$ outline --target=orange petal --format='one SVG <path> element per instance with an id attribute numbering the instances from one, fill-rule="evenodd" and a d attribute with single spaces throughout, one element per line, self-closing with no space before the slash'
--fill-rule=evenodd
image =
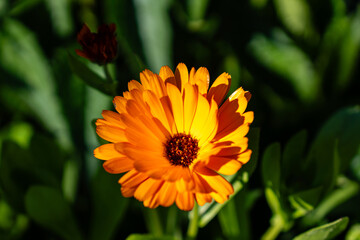
<path id="1" fill-rule="evenodd" d="M 201 95 L 206 94 L 209 87 L 210 78 L 209 73 L 209 71 L 204 67 L 200 67 L 196 72 L 194 78 L 194 80 L 195 84 L 199 87 L 199 91 Z"/>
<path id="2" fill-rule="evenodd" d="M 124 155 L 118 152 L 115 148 L 115 147 L 113 143 L 108 143 L 110 144 L 106 144 L 102 145 L 94 150 L 94 156 L 99 159 L 104 160 L 108 160 L 114 158 L 124 157 Z"/>
<path id="3" fill-rule="evenodd" d="M 158 200 L 159 204 L 165 207 L 167 207 L 173 204 L 176 198 L 177 194 L 176 188 L 175 187 L 175 183 L 169 182 L 164 182 L 164 183 L 158 192 Z"/>
<path id="4" fill-rule="evenodd" d="M 144 101 L 146 102 L 150 109 L 151 115 L 158 119 L 161 123 L 167 130 L 169 134 L 172 132 L 172 127 L 174 123 L 174 121 L 172 117 L 168 118 L 168 116 L 165 111 L 171 111 L 168 109 L 164 109 L 163 105 L 159 99 L 153 92 L 149 91 L 145 91 L 144 94 Z"/>
<path id="5" fill-rule="evenodd" d="M 121 128 L 124 128 L 124 125 L 122 121 L 121 122 L 120 114 L 112 111 L 107 110 L 103 110 L 102 115 L 105 120 L 106 120 L 108 125 L 110 125 Z"/>
<path id="6" fill-rule="evenodd" d="M 119 96 L 115 96 L 117 97 L 114 97 L 113 102 L 115 108 L 117 112 L 121 113 L 126 112 L 126 104 L 127 100 L 123 97 Z"/>
<path id="7" fill-rule="evenodd" d="M 231 83 L 231 76 L 227 73 L 223 73 L 215 80 L 210 89 L 208 95 L 207 93 L 207 98 L 209 101 L 213 98 L 217 103 L 220 107 L 220 105 L 227 94 L 229 90 Z"/>
<path id="8" fill-rule="evenodd" d="M 184 192 L 182 193 L 178 193 L 177 197 L 176 198 L 176 203 L 179 209 L 186 211 L 191 211 L 194 205 L 194 194 L 189 192 Z"/>
<path id="9" fill-rule="evenodd" d="M 164 81 L 165 85 L 169 83 L 174 85 L 177 86 L 174 74 L 171 69 L 167 66 L 162 66 L 160 70 L 159 75 L 163 81 Z"/>
<path id="10" fill-rule="evenodd" d="M 142 173 L 140 173 L 135 170 L 131 170 L 128 172 L 119 179 L 119 183 L 125 188 L 132 188 L 136 187 L 148 178 L 148 176 Z"/>
<path id="11" fill-rule="evenodd" d="M 180 180 L 176 181 L 176 188 L 178 192 L 189 192 L 193 190 L 195 186 L 193 181 L 185 181 L 182 177 Z"/>
<path id="12" fill-rule="evenodd" d="M 252 150 L 248 149 L 247 150 L 240 154 L 237 159 L 239 161 L 243 164 L 247 163 L 250 159 L 251 158 Z"/>
<path id="13" fill-rule="evenodd" d="M 196 200 L 198 204 L 198 205 L 202 206 L 206 203 L 208 203 L 212 201 L 212 197 L 209 194 L 197 193 L 195 195 Z"/>
<path id="14" fill-rule="evenodd" d="M 152 198 L 162 185 L 164 181 L 160 180 L 156 180 L 151 178 L 148 178 L 139 185 L 134 194 L 134 197 L 139 200 L 142 201 L 143 201 L 147 198 Z"/>
<path id="15" fill-rule="evenodd" d="M 190 131 L 193 136 L 199 140 L 202 137 L 203 133 L 202 129 L 208 126 L 205 126 L 209 113 L 210 109 L 210 107 L 209 103 L 206 98 L 200 95 L 198 97 L 197 108 L 193 120 Z"/>
<path id="16" fill-rule="evenodd" d="M 121 192 L 124 197 L 131 197 L 133 196 L 136 189 L 136 187 L 134 188 L 121 187 Z"/>
<path id="17" fill-rule="evenodd" d="M 172 108 L 174 119 L 176 127 L 178 133 L 182 133 L 184 130 L 184 124 L 183 115 L 184 117 L 183 108 L 183 100 L 180 92 L 179 89 L 174 86 L 170 84 L 167 85 L 167 90 Z"/>
<path id="18" fill-rule="evenodd" d="M 189 74 L 188 70 L 185 64 L 183 63 L 179 63 L 177 66 L 175 73 L 175 77 L 177 86 L 180 91 L 182 92 L 185 85 L 185 83 L 187 83 L 188 82 Z"/>
<path id="19" fill-rule="evenodd" d="M 116 143 L 117 142 L 127 141 L 124 130 L 116 127 L 105 125 L 101 125 L 96 127 L 96 132 L 99 136 L 107 141 Z"/>
<path id="20" fill-rule="evenodd" d="M 126 157 L 123 157 L 119 158 L 115 158 L 108 160 L 104 162 L 103 166 L 106 171 L 110 173 L 115 174 L 126 172 L 131 170 L 132 168 L 133 170 L 133 161 Z"/>
<path id="21" fill-rule="evenodd" d="M 218 173 L 226 175 L 230 175 L 234 174 L 241 168 L 242 164 L 238 161 L 236 160 L 237 156 L 235 156 L 235 159 L 225 157 L 214 156 L 210 157 L 209 161 L 206 166 L 213 170 L 218 172 Z"/>
<path id="22" fill-rule="evenodd" d="M 128 84 L 128 90 L 130 91 L 134 89 L 137 89 L 141 91 L 144 91 L 144 87 L 137 81 L 135 80 L 131 80 Z"/>
<path id="23" fill-rule="evenodd" d="M 194 116 L 197 108 L 198 96 L 199 95 L 197 87 L 189 84 L 185 84 L 184 95 L 184 131 L 185 133 L 189 133 L 190 131 Z"/>

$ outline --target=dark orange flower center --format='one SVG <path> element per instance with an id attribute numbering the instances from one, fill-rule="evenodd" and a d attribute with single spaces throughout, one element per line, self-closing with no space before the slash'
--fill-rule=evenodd
<path id="1" fill-rule="evenodd" d="M 188 167 L 193 161 L 197 156 L 199 148 L 198 145 L 198 140 L 194 138 L 189 135 L 182 133 L 178 133 L 173 136 L 166 142 L 165 147 L 166 156 L 170 162 L 171 164 L 176 166 L 180 165 L 184 167 Z"/>

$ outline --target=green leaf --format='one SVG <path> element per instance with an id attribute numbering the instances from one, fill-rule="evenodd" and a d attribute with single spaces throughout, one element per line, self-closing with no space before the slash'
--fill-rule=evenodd
<path id="1" fill-rule="evenodd" d="M 146 234 L 132 234 L 125 239 L 127 240 L 176 240 L 176 238 L 172 236 L 157 236 Z"/>
<path id="2" fill-rule="evenodd" d="M 62 145 L 66 148 L 71 148 L 70 133 L 67 125 L 61 111 L 61 105 L 57 96 L 55 82 L 50 66 L 39 45 L 33 32 L 32 32 L 19 22 L 10 18 L 6 18 L 2 23 L 3 27 L 0 32 L 0 65 L 20 81 L 28 87 L 16 89 L 16 97 L 22 100 L 23 104 L 27 104 L 41 121 L 43 125 L 56 135 Z"/>
<path id="3" fill-rule="evenodd" d="M 198 21 L 203 20 L 204 17 L 207 9 L 209 0 L 188 0 L 187 3 L 188 8 L 189 18 L 191 21 Z"/>
<path id="4" fill-rule="evenodd" d="M 250 42 L 249 47 L 252 53 L 260 63 L 283 78 L 291 84 L 299 99 L 306 103 L 311 103 L 316 99 L 319 88 L 319 79 L 311 60 L 306 54 L 285 36 L 283 32 L 277 32 L 282 38 L 286 38 L 286 41 L 282 40 L 271 40 L 262 35 L 256 35 Z"/>
<path id="5" fill-rule="evenodd" d="M 146 62 L 152 71 L 158 72 L 163 65 L 168 65 L 171 67 L 172 63 L 171 59 L 172 45 L 172 31 L 168 14 L 168 10 L 171 2 L 171 0 L 159 0 L 155 1 L 149 0 L 134 0 L 135 12 L 138 24 L 138 29 L 145 55 Z"/>
<path id="6" fill-rule="evenodd" d="M 113 239 L 113 236 L 120 222 L 125 216 L 127 207 L 128 207 L 129 199 L 122 196 L 120 190 L 120 186 L 117 181 L 119 177 L 107 173 L 104 169 L 100 168 L 97 174 L 92 181 L 92 192 L 91 192 L 93 207 L 92 205 L 93 212 L 90 225 L 90 239 L 102 239 L 104 240 L 109 239 Z"/>
<path id="7" fill-rule="evenodd" d="M 346 235 L 346 240 L 359 240 L 360 238 L 360 225 L 359 223 L 357 224 L 352 225 Z"/>
<path id="8" fill-rule="evenodd" d="M 294 214 L 293 212 L 293 217 L 296 218 L 304 216 L 306 214 L 313 209 L 318 202 L 320 198 L 323 188 L 321 187 L 315 187 L 317 188 L 312 188 L 304 191 L 298 192 L 289 196 L 289 201 L 291 205 L 295 210 Z"/>
<path id="9" fill-rule="evenodd" d="M 310 226 L 315 224 L 321 221 L 326 215 L 337 207 L 356 195 L 359 191 L 360 188 L 359 184 L 344 177 L 338 177 L 338 183 L 339 187 L 328 195 L 317 207 L 303 218 L 302 221 L 305 226 Z"/>
<path id="10" fill-rule="evenodd" d="M 311 13 L 308 5 L 305 0 L 275 0 L 274 3 L 275 7 L 280 19 L 288 30 L 293 34 L 297 36 L 305 37 L 310 40 L 314 40 L 315 34 L 314 28 L 311 19 Z"/>
<path id="11" fill-rule="evenodd" d="M 238 220 L 236 208 L 236 204 L 234 200 L 232 200 L 227 203 L 218 214 L 219 221 L 224 235 L 228 238 L 239 238 L 240 232 L 239 225 L 240 225 Z"/>
<path id="12" fill-rule="evenodd" d="M 314 183 L 318 185 L 326 185 L 325 190 L 328 191 L 330 190 L 329 186 L 333 185 L 335 175 L 342 172 L 349 167 L 350 162 L 357 154 L 360 144 L 360 107 L 356 106 L 343 109 L 339 111 L 328 120 L 323 126 L 319 132 L 311 148 L 307 161 L 310 168 L 317 167 L 317 174 Z M 329 160 L 332 160 L 333 164 L 329 164 Z"/>
<path id="13" fill-rule="evenodd" d="M 87 84 L 92 87 L 100 91 L 105 94 L 112 96 L 115 96 L 116 94 L 117 83 L 112 82 L 108 82 L 105 78 L 100 76 L 92 70 L 85 64 L 76 57 L 75 57 L 71 54 L 69 54 L 69 63 L 71 68 L 75 74 Z"/>
<path id="14" fill-rule="evenodd" d="M 26 209 L 30 217 L 40 225 L 48 229 L 53 231 L 63 238 L 66 239 L 82 239 L 82 238 L 69 206 L 63 197 L 59 190 L 53 188 L 42 186 L 32 186 L 26 194 L 25 201 Z"/>
<path id="15" fill-rule="evenodd" d="M 267 188 L 273 189 L 276 194 L 279 194 L 280 190 L 280 182 L 281 174 L 280 163 L 281 155 L 280 144 L 278 143 L 274 143 L 269 146 L 266 149 L 263 156 L 262 161 L 262 176 L 264 184 Z"/>
<path id="16" fill-rule="evenodd" d="M 348 30 L 345 34 L 344 38 L 341 44 L 338 49 L 339 53 L 338 67 L 337 74 L 336 84 L 335 88 L 337 91 L 345 89 L 348 85 L 351 79 L 353 73 L 357 65 L 356 65 L 359 54 L 360 46 L 360 30 L 358 26 L 360 25 L 360 6 L 358 6 L 356 11 L 354 15 L 351 19 Z"/>
<path id="17" fill-rule="evenodd" d="M 341 218 L 337 220 L 327 224 L 309 230 L 295 237 L 294 240 L 325 240 L 332 239 L 341 233 L 346 227 L 348 223 L 349 220 L 346 216 L 345 218 Z"/>
<path id="18" fill-rule="evenodd" d="M 293 136 L 287 143 L 284 148 L 281 165 L 284 181 L 288 183 L 288 179 L 289 180 L 294 177 L 294 174 L 297 175 L 301 169 L 304 169 L 304 161 L 301 160 L 304 158 L 304 153 L 306 145 L 307 133 L 304 129 Z"/>
<path id="19" fill-rule="evenodd" d="M 70 3 L 72 3 L 68 0 L 55 0 L 57 1 L 49 0 L 45 0 L 45 4 L 46 4 L 49 10 L 51 18 L 52 18 L 52 23 L 57 34 L 62 37 L 67 36 L 73 31 L 73 25 L 71 15 Z"/>

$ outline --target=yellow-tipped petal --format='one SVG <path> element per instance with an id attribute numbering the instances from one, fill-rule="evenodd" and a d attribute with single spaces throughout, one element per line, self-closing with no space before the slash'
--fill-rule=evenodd
<path id="1" fill-rule="evenodd" d="M 179 63 L 176 69 L 175 74 L 176 83 L 179 90 L 182 92 L 185 85 L 188 82 L 189 78 L 189 73 L 187 68 L 185 64 L 181 63 Z"/>
<path id="2" fill-rule="evenodd" d="M 209 102 L 213 97 L 219 106 L 221 104 L 228 92 L 230 88 L 231 80 L 231 76 L 225 72 L 218 77 L 212 85 L 207 96 Z"/>

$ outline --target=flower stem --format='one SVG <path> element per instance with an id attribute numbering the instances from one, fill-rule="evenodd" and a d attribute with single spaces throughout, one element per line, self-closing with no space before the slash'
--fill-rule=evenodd
<path id="1" fill-rule="evenodd" d="M 104 70 L 106 78 L 107 81 L 110 82 L 114 82 L 113 78 L 111 76 L 108 68 L 108 64 L 105 64 L 104 66 Z"/>
<path id="2" fill-rule="evenodd" d="M 193 210 L 193 215 L 191 219 L 190 220 L 189 227 L 188 225 L 187 238 L 188 240 L 195 239 L 196 239 L 197 233 L 198 233 L 198 229 L 199 223 L 198 225 L 199 217 L 199 209 L 197 203 L 195 203 Z"/>
<path id="3" fill-rule="evenodd" d="M 146 219 L 147 227 L 150 233 L 155 236 L 163 236 L 163 232 L 164 233 L 162 225 L 159 214 L 157 209 L 144 209 L 145 219 Z"/>
<path id="4" fill-rule="evenodd" d="M 280 233 L 283 229 L 284 225 L 283 221 L 279 215 L 276 215 L 271 221 L 271 225 L 268 229 L 264 234 L 261 239 L 262 240 L 272 240 L 276 239 L 276 238 Z"/>

